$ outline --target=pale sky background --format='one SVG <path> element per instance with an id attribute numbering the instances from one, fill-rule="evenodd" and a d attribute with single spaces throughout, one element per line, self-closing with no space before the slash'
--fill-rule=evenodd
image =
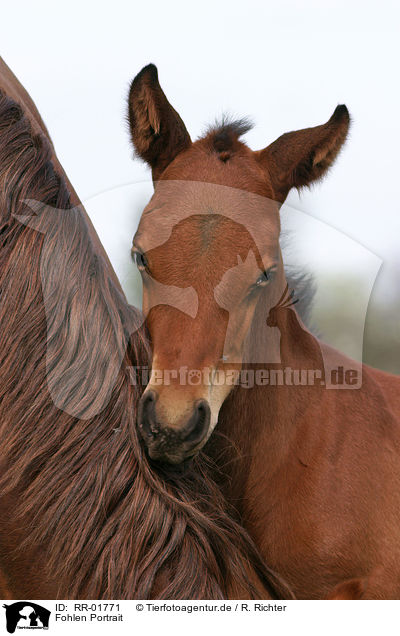
<path id="1" fill-rule="evenodd" d="M 360 307 L 365 307 L 379 267 L 383 261 L 374 293 L 400 296 L 400 218 L 399 187 L 400 99 L 399 76 L 400 5 L 394 1 L 290 0 L 180 2 L 176 0 L 144 2 L 76 2 L 23 1 L 2 4 L 0 32 L 1 55 L 33 97 L 52 136 L 60 160 L 86 207 L 125 286 L 130 271 L 129 250 L 138 215 L 152 192 L 149 170 L 138 160 L 133 161 L 125 118 L 127 92 L 130 80 L 149 61 L 158 66 L 160 80 L 169 100 L 181 115 L 193 139 L 222 112 L 251 117 L 256 126 L 245 138 L 253 149 L 262 148 L 284 132 L 326 122 L 339 102 L 348 105 L 353 121 L 349 141 L 326 180 L 299 195 L 293 191 L 288 200 L 289 213 L 282 212 L 284 224 L 293 217 L 296 230 L 291 242 L 301 261 L 317 274 L 326 269 L 356 276 L 366 284 Z M 302 224 L 298 210 L 312 217 Z"/>

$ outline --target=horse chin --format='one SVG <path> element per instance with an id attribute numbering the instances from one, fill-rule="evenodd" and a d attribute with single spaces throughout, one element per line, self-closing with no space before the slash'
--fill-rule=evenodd
<path id="1" fill-rule="evenodd" d="M 148 448 L 148 454 L 151 461 L 166 468 L 176 469 L 181 468 L 186 468 L 190 466 L 193 460 L 198 454 L 202 447 L 202 445 L 194 449 L 185 450 L 180 448 L 168 450 L 167 452 L 161 452 L 157 449 L 153 448 Z"/>

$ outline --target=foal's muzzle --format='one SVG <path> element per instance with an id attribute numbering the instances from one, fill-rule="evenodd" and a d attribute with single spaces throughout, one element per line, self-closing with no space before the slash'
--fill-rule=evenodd
<path id="1" fill-rule="evenodd" d="M 138 424 L 140 432 L 146 444 L 149 455 L 152 459 L 172 464 L 178 464 L 195 455 L 207 435 L 210 425 L 211 412 L 208 402 L 203 399 L 199 399 L 194 402 L 192 412 L 188 420 L 178 427 L 169 426 L 167 422 L 161 420 L 157 415 L 157 408 L 158 394 L 153 390 L 146 390 L 139 403 L 138 414 Z"/>

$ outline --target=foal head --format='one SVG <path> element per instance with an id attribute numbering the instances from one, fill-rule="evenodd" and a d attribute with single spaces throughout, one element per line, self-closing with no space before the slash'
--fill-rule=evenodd
<path id="1" fill-rule="evenodd" d="M 338 106 L 327 124 L 285 134 L 262 150 L 253 151 L 239 139 L 250 128 L 246 121 L 225 122 L 208 130 L 204 137 L 192 143 L 183 121 L 167 100 L 159 84 L 156 66 L 149 65 L 132 81 L 129 97 L 129 122 L 134 149 L 151 167 L 156 191 L 144 211 L 133 244 L 133 254 L 143 279 L 143 302 L 153 350 L 153 371 L 139 408 L 138 424 L 152 458 L 171 463 L 179 463 L 192 456 L 205 444 L 217 422 L 220 407 L 235 383 L 235 377 L 249 349 L 249 334 L 257 309 L 261 306 L 266 313 L 278 302 L 286 285 L 279 243 L 280 224 L 279 209 L 291 188 L 308 185 L 322 176 L 333 162 L 346 138 L 349 125 L 349 115 L 346 106 Z"/>

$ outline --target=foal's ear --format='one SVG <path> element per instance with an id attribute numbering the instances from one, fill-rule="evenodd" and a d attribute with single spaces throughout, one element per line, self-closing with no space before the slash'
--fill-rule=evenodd
<path id="1" fill-rule="evenodd" d="M 132 82 L 129 94 L 129 124 L 133 144 L 138 155 L 148 163 L 152 169 L 153 180 L 157 179 L 172 160 L 183 150 L 187 149 L 191 144 L 191 139 L 181 118 L 168 101 L 159 83 L 156 65 L 150 64 L 141 70 Z"/>
<path id="2" fill-rule="evenodd" d="M 310 184 L 324 175 L 333 163 L 346 139 L 350 123 L 349 113 L 345 105 L 338 105 L 328 122 L 322 125 L 284 134 L 263 150 L 256 152 L 257 157 L 261 163 L 268 171 L 277 199 L 283 202 L 292 187 L 299 188 Z"/>

